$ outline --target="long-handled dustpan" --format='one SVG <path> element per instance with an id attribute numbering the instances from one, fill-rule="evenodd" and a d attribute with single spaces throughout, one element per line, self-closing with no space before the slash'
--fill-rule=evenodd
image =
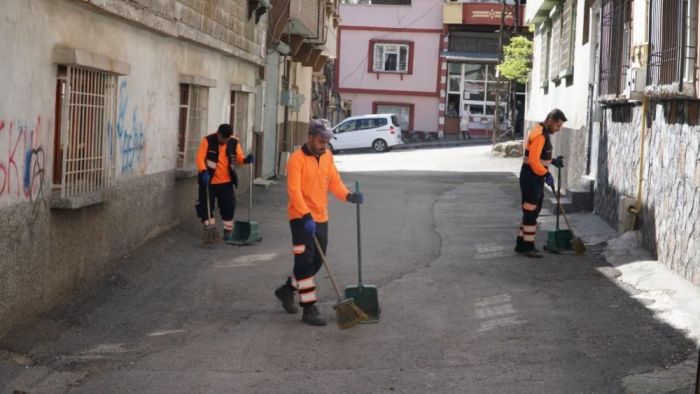
<path id="1" fill-rule="evenodd" d="M 552 190 L 556 198 L 557 209 L 556 216 L 556 225 L 555 230 L 548 232 L 548 237 L 546 246 L 546 250 L 553 253 L 559 253 L 563 251 L 568 251 L 572 250 L 571 244 L 573 237 L 570 229 L 560 229 L 560 212 L 562 212 L 560 199 L 561 197 L 561 168 L 558 168 L 557 184 L 557 188 L 556 192 L 552 186 Z"/>
<path id="2" fill-rule="evenodd" d="M 235 221 L 233 231 L 231 238 L 227 243 L 235 245 L 247 245 L 262 241 L 262 236 L 257 222 L 252 221 L 253 197 L 252 199 L 253 187 L 253 166 L 249 165 L 250 169 L 249 198 L 248 221 Z"/>
<path id="3" fill-rule="evenodd" d="M 346 298 L 352 298 L 360 309 L 368 316 L 367 320 L 362 321 L 362 323 L 375 323 L 379 322 L 380 309 L 378 299 L 378 291 L 376 286 L 364 284 L 362 277 L 361 239 L 360 205 L 356 204 L 357 230 L 358 267 L 358 285 L 346 287 L 345 292 Z M 357 192 L 359 192 L 359 182 L 356 181 L 355 187 Z"/>

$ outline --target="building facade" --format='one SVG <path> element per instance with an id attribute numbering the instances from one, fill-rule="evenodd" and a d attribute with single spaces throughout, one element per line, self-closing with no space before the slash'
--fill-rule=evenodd
<path id="1" fill-rule="evenodd" d="M 0 27 L 0 51 L 6 54 L 0 81 L 0 196 L 0 318 L 0 336 L 16 324 L 30 320 L 58 303 L 85 284 L 108 273 L 121 257 L 148 239 L 176 225 L 183 217 L 193 217 L 196 194 L 194 153 L 202 137 L 214 131 L 220 123 L 232 123 L 245 151 L 253 150 L 254 130 L 261 128 L 261 72 L 266 56 L 267 6 L 256 1 L 234 0 L 228 2 L 180 0 L 166 2 L 143 0 L 85 1 L 53 0 L 5 0 L 2 13 L 8 17 Z M 240 171 L 242 191 L 246 191 L 247 171 Z"/>
<path id="2" fill-rule="evenodd" d="M 439 104 L 438 74 L 440 65 L 439 50 L 442 37 L 442 10 L 443 0 L 405 1 L 379 1 L 347 2 L 340 5 L 341 24 L 338 29 L 338 56 L 335 73 L 336 81 L 335 86 L 345 104 L 353 115 L 377 113 L 392 113 L 396 115 L 403 130 L 408 133 L 416 131 L 438 132 Z"/>
<path id="3" fill-rule="evenodd" d="M 497 67 L 500 61 L 500 31 L 502 21 L 506 30 L 512 27 L 517 32 L 524 27 L 523 21 L 524 5 L 515 6 L 515 11 L 505 9 L 501 0 L 472 1 L 466 0 L 445 2 L 443 8 L 444 35 L 441 48 L 440 89 L 440 132 L 445 135 L 456 135 L 462 132 L 468 132 L 470 136 L 477 137 L 491 136 L 496 127 L 495 120 L 496 104 L 502 108 L 500 112 L 504 114 L 508 112 L 511 100 L 499 100 L 506 95 L 499 93 L 499 89 L 507 89 L 505 82 L 498 84 Z M 525 104 L 525 86 L 514 86 L 518 103 Z M 498 128 L 505 132 L 508 120 L 502 114 Z M 505 12 L 504 19 L 500 16 Z M 511 0 L 507 3 L 516 3 Z"/>
<path id="4" fill-rule="evenodd" d="M 528 21 L 536 25 L 534 70 L 530 86 L 527 121 L 538 122 L 551 106 L 560 106 L 570 119 L 568 129 L 556 137 L 555 150 L 570 157 L 567 166 L 567 187 L 576 188 L 582 175 L 594 193 L 594 211 L 620 231 L 639 230 L 644 246 L 661 262 L 696 285 L 700 285 L 700 236 L 698 204 L 700 197 L 700 100 L 698 96 L 698 0 L 657 0 L 643 1 L 625 0 L 574 1 L 531 1 L 528 5 Z M 576 40 L 567 48 L 564 34 L 569 34 Z M 564 68 L 568 60 L 573 76 Z M 573 57 L 567 56 L 566 49 L 573 50 Z"/>

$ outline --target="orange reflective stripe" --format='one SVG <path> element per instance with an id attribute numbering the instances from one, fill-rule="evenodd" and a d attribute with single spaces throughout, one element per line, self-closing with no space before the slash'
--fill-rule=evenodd
<path id="1" fill-rule="evenodd" d="M 535 240 L 535 234 L 526 234 L 523 236 L 523 240 L 527 242 L 534 242 Z"/>
<path id="2" fill-rule="evenodd" d="M 305 244 L 301 244 L 299 245 L 293 245 L 293 253 L 296 255 L 303 254 L 305 251 Z"/>
<path id="3" fill-rule="evenodd" d="M 298 289 L 298 284 L 294 276 L 292 276 L 290 277 L 291 285 L 294 289 Z"/>
<path id="4" fill-rule="evenodd" d="M 231 230 L 233 227 L 233 221 L 223 221 L 222 220 L 224 229 Z"/>
<path id="5" fill-rule="evenodd" d="M 535 211 L 537 208 L 537 206 L 538 205 L 526 202 L 525 201 L 522 206 L 524 210 L 531 211 Z"/>
<path id="6" fill-rule="evenodd" d="M 312 289 L 316 288 L 315 287 L 315 282 L 313 277 L 309 277 L 309 278 L 302 279 L 297 281 L 298 287 L 299 290 Z"/>

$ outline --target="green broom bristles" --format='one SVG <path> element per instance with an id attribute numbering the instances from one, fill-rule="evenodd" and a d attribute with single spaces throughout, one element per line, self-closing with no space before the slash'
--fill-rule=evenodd
<path id="1" fill-rule="evenodd" d="M 353 299 L 352 298 L 344 300 L 335 306 L 338 328 L 345 329 L 352 327 L 360 322 L 368 319 L 368 316 L 355 304 Z"/>

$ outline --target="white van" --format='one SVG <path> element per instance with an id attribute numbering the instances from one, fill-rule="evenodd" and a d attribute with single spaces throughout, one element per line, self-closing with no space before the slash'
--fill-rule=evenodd
<path id="1" fill-rule="evenodd" d="M 338 151 L 342 150 L 370 148 L 377 152 L 384 152 L 388 150 L 392 147 L 403 143 L 401 129 L 398 125 L 398 120 L 396 116 L 392 114 L 372 114 L 368 115 L 356 116 L 347 118 L 333 128 L 334 137 L 329 144 L 332 151 Z"/>

